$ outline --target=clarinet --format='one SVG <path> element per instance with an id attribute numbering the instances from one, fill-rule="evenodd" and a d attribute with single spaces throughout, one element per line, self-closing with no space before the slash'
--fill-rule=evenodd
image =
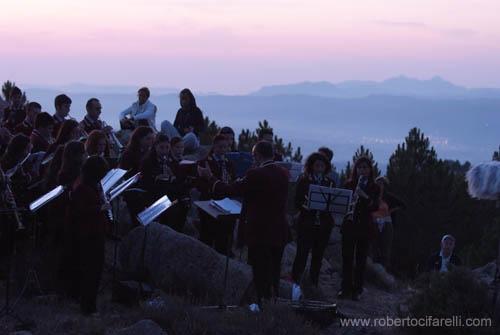
<path id="1" fill-rule="evenodd" d="M 108 200 L 106 194 L 105 194 L 101 183 L 99 183 L 100 187 L 99 188 L 101 198 L 104 204 L 109 201 Z M 113 222 L 114 218 L 113 217 L 113 213 L 111 207 L 108 211 L 107 209 L 107 216 L 110 222 Z"/>
<path id="2" fill-rule="evenodd" d="M 13 194 L 10 187 L 10 181 L 6 179 L 6 190 L 5 188 L 6 195 L 5 197 L 6 203 L 13 211 L 13 215 L 15 220 L 17 224 L 17 229 L 18 231 L 26 229 L 20 218 L 18 211 L 16 210 L 17 206 L 14 195 Z"/>

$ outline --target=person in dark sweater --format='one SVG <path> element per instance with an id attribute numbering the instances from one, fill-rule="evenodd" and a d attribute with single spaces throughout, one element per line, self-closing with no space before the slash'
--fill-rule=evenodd
<path id="1" fill-rule="evenodd" d="M 29 137 L 33 131 L 36 118 L 36 117 L 40 112 L 41 114 L 41 106 L 39 103 L 35 102 L 31 102 L 27 105 L 26 110 L 26 116 L 24 120 L 16 126 L 14 132 L 15 134 L 20 133 L 21 133 Z"/>
<path id="2" fill-rule="evenodd" d="M 196 100 L 193 94 L 189 89 L 186 88 L 181 91 L 179 96 L 181 108 L 177 112 L 173 125 L 167 120 L 163 121 L 161 125 L 161 132 L 165 134 L 170 138 L 177 136 L 182 137 L 185 145 L 185 150 L 188 152 L 193 152 L 197 150 L 200 144 L 199 139 L 200 134 L 205 130 L 205 125 L 203 113 L 197 105 Z"/>
<path id="3" fill-rule="evenodd" d="M 189 207 L 185 199 L 189 197 L 189 192 L 185 184 L 185 178 L 182 177 L 175 161 L 170 157 L 170 139 L 165 135 L 160 133 L 156 135 L 156 139 L 150 152 L 144 160 L 140 168 L 141 178 L 139 186 L 147 192 L 146 197 L 147 206 L 149 206 L 161 197 L 165 195 L 173 202 L 177 200 L 177 202 L 169 207 L 159 218 L 160 223 L 167 225 L 179 232 L 182 232 L 185 224 L 187 214 Z"/>
<path id="4" fill-rule="evenodd" d="M 371 213 L 377 210 L 379 205 L 380 190 L 374 179 L 373 167 L 369 158 L 365 157 L 361 157 L 355 162 L 350 179 L 346 183 L 345 188 L 353 190 L 353 212 L 345 217 L 341 228 L 342 238 L 342 258 L 343 262 L 342 271 L 342 280 L 341 289 L 338 294 L 338 298 L 345 298 L 350 297 L 354 300 L 359 300 L 359 297 L 363 290 L 365 268 L 370 245 L 373 240 L 376 233 L 372 220 Z M 354 264 L 354 255 L 356 255 L 355 267 Z"/>
<path id="5" fill-rule="evenodd" d="M 75 260 L 78 264 L 78 271 L 74 274 L 73 281 L 78 289 L 77 293 L 79 298 L 81 311 L 86 315 L 96 313 L 97 309 L 96 303 L 99 285 L 104 263 L 105 239 L 107 220 L 106 213 L 112 206 L 105 200 L 100 181 L 106 174 L 108 170 L 108 165 L 102 157 L 92 156 L 83 164 L 81 175 L 74 185 L 70 195 L 70 201 L 67 214 L 67 225 L 71 225 L 75 251 L 74 249 Z"/>
<path id="6" fill-rule="evenodd" d="M 312 252 L 312 257 L 309 276 L 313 284 L 317 287 L 324 252 L 327 246 L 334 223 L 333 217 L 330 213 L 316 210 L 309 210 L 307 207 L 309 185 L 314 184 L 332 188 L 336 186 L 329 176 L 331 168 L 330 162 L 324 156 L 319 153 L 313 153 L 307 158 L 304 169 L 304 173 L 299 177 L 296 188 L 296 192 L 294 200 L 295 206 L 299 211 L 299 216 L 297 222 L 297 251 L 293 265 L 292 276 L 294 283 L 292 296 L 294 300 L 299 298 L 300 294 L 300 286 L 301 278 L 305 268 L 309 252 Z"/>
<path id="7" fill-rule="evenodd" d="M 42 112 L 37 115 L 35 119 L 34 127 L 35 127 L 30 136 L 30 140 L 32 145 L 32 153 L 42 152 L 46 152 L 53 141 L 54 124 L 54 120 L 52 116 L 46 112 Z"/>
<path id="8" fill-rule="evenodd" d="M 281 162 L 283 161 L 283 157 L 282 153 L 278 152 L 275 147 L 273 130 L 269 128 L 265 128 L 260 130 L 258 137 L 259 141 L 265 141 L 271 143 L 273 146 L 273 151 L 274 153 L 273 160 L 277 162 Z"/>
<path id="9" fill-rule="evenodd" d="M 208 164 L 198 166 L 198 172 L 200 176 L 208 181 L 214 193 L 219 196 L 242 197 L 242 214 L 238 231 L 238 246 L 248 245 L 248 260 L 252 267 L 253 273 L 253 279 L 257 293 L 257 304 L 250 305 L 250 310 L 257 311 L 261 309 L 263 301 L 279 295 L 279 287 L 282 257 L 284 248 L 288 240 L 287 206 L 288 198 L 289 175 L 288 171 L 274 163 L 273 158 L 274 154 L 272 144 L 261 140 L 252 148 L 256 167 L 247 171 L 245 177 L 230 184 L 225 183 L 214 177 Z"/>
<path id="10" fill-rule="evenodd" d="M 461 266 L 462 263 L 459 257 L 454 253 L 455 243 L 455 238 L 451 235 L 447 234 L 442 237 L 441 242 L 441 250 L 430 257 L 427 264 L 427 270 L 430 271 L 446 272 L 456 266 Z"/>
<path id="11" fill-rule="evenodd" d="M 225 156 L 229 148 L 227 138 L 222 135 L 217 135 L 213 141 L 213 145 L 207 157 L 197 163 L 202 166 L 208 165 L 212 171 L 213 177 L 225 183 L 232 183 L 235 179 L 235 170 L 233 164 Z M 234 226 L 234 221 L 228 222 L 223 222 L 215 219 L 204 211 L 199 210 L 200 224 L 200 240 L 214 249 L 218 252 L 225 255 L 228 253 L 228 241 L 230 233 L 227 228 Z M 197 187 L 201 193 L 200 200 L 219 200 L 223 198 L 213 193 L 209 183 L 202 179 L 199 179 Z"/>
<path id="12" fill-rule="evenodd" d="M 72 101 L 68 96 L 64 94 L 59 94 L 61 95 L 56 96 L 55 101 L 54 99 L 55 112 L 53 116 L 54 122 L 54 127 L 52 137 L 56 138 L 59 132 L 59 129 L 68 116 L 70 112 Z"/>

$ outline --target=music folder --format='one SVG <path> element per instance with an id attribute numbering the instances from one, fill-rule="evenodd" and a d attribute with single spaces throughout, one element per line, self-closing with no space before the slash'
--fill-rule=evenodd
<path id="1" fill-rule="evenodd" d="M 140 223 L 145 226 L 149 225 L 152 222 L 160 215 L 169 208 L 172 203 L 165 194 L 165 196 L 163 196 L 150 206 L 143 211 L 139 213 L 137 217 Z"/>
<path id="2" fill-rule="evenodd" d="M 229 219 L 240 216 L 242 204 L 238 201 L 233 199 L 226 198 L 221 200 L 195 201 L 194 204 L 196 206 L 214 218 L 218 219 L 223 218 Z"/>
<path id="3" fill-rule="evenodd" d="M 36 211 L 45 205 L 59 196 L 64 192 L 64 187 L 60 185 L 55 188 L 44 195 L 40 197 L 31 203 L 30 203 L 29 207 L 30 211 L 34 212 Z"/>

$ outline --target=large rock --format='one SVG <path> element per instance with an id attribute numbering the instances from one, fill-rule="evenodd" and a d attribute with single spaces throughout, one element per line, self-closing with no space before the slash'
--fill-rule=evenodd
<path id="1" fill-rule="evenodd" d="M 154 321 L 145 319 L 147 320 L 142 320 L 129 327 L 120 330 L 116 332 L 116 335 L 167 335 L 167 333 L 157 324 Z"/>
<path id="2" fill-rule="evenodd" d="M 120 261 L 121 269 L 127 273 L 139 273 L 144 269 L 154 285 L 166 292 L 174 292 L 181 291 L 189 293 L 207 300 L 207 303 L 220 303 L 223 295 L 224 279 L 224 273 L 226 258 L 199 241 L 189 236 L 178 233 L 168 227 L 153 222 L 146 229 L 146 236 L 144 240 L 145 232 L 144 227 L 138 227 L 133 230 L 123 239 L 120 249 Z M 251 268 L 246 264 L 230 259 L 229 264 L 227 289 L 225 302 L 229 304 L 238 304 L 243 301 L 252 280 Z M 144 265 L 142 260 L 143 247 L 145 241 L 144 256 Z"/>

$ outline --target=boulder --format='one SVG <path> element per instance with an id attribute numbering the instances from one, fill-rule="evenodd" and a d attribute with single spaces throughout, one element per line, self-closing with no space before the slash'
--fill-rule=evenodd
<path id="1" fill-rule="evenodd" d="M 224 271 L 227 258 L 199 241 L 189 236 L 175 232 L 172 228 L 155 223 L 153 223 L 145 227 L 138 227 L 133 230 L 122 240 L 119 257 L 121 270 L 127 273 L 147 273 L 151 283 L 165 292 L 179 292 L 188 293 L 203 299 L 208 303 L 217 304 L 222 302 L 224 287 Z M 241 304 L 252 281 L 251 267 L 230 258 L 228 272 L 228 282 L 225 303 L 230 304 Z"/>
<path id="2" fill-rule="evenodd" d="M 483 282 L 489 286 L 493 285 L 494 283 L 495 276 L 496 270 L 496 262 L 491 262 L 481 267 L 477 268 L 473 270 L 474 274 Z"/>
<path id="3" fill-rule="evenodd" d="M 146 319 L 147 320 L 142 320 L 129 327 L 120 330 L 116 332 L 116 335 L 166 335 L 167 333 L 157 324 L 154 321 Z"/>

